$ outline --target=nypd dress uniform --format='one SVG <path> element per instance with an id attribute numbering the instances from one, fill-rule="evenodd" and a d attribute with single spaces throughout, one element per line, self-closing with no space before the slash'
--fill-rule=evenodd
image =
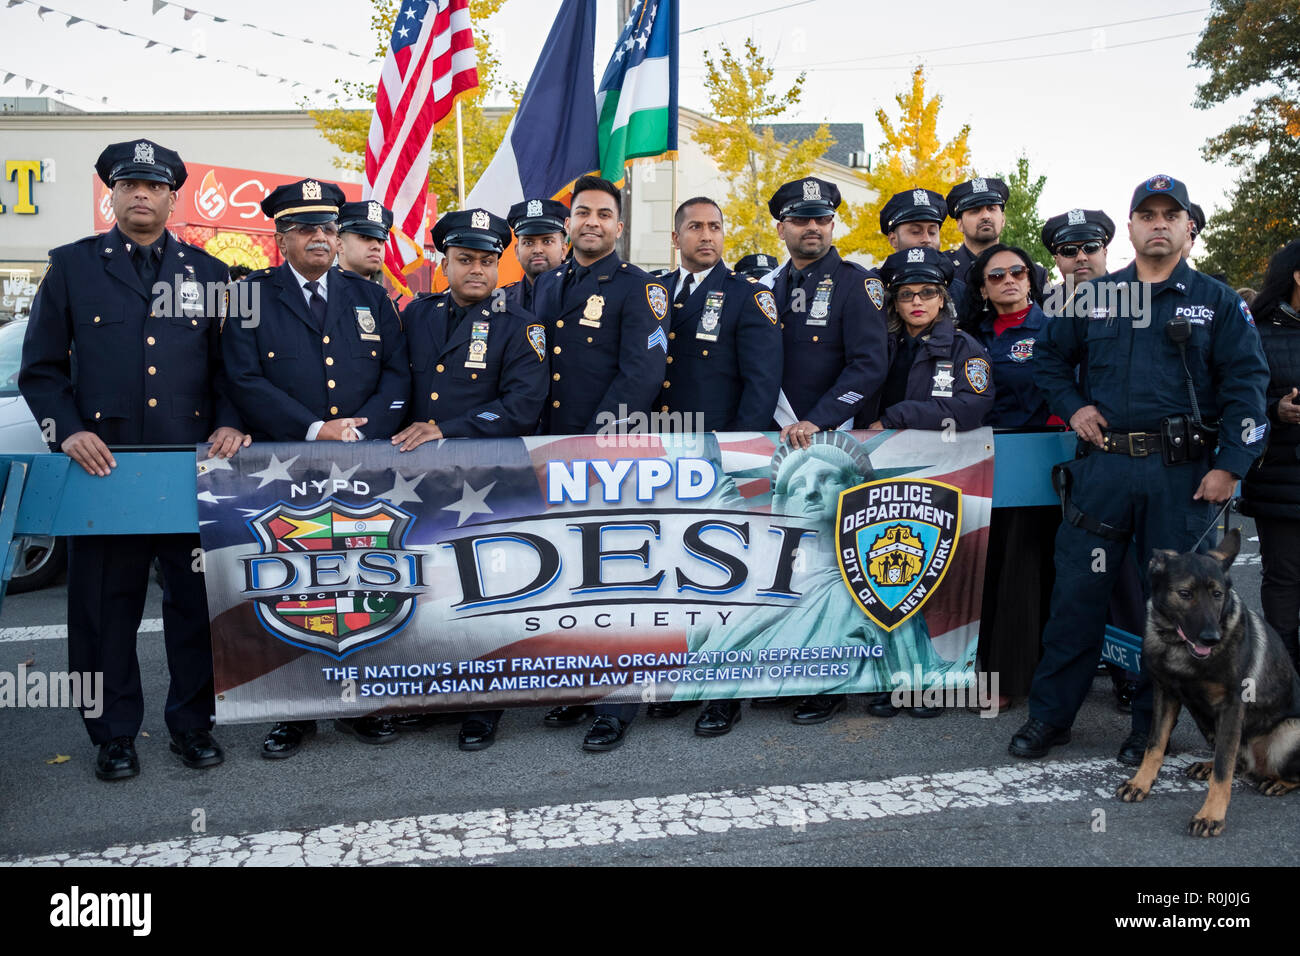
<path id="1" fill-rule="evenodd" d="M 1047 219 L 1040 233 L 1041 242 L 1048 252 L 1054 255 L 1060 246 L 1068 244 L 1082 244 L 1092 241 L 1099 241 L 1107 248 L 1115 235 L 1115 224 L 1104 211 L 1075 208 Z M 1072 287 L 1073 283 L 1064 282 L 1047 290 L 1047 300 L 1044 310 L 1049 317 L 1056 311 L 1055 307 L 1047 307 L 1055 301 L 1063 299 L 1066 290 Z"/>
<path id="2" fill-rule="evenodd" d="M 942 430 L 948 421 L 955 421 L 957 430 L 966 431 L 980 427 L 993 404 L 995 391 L 988 355 L 976 339 L 955 327 L 953 318 L 942 311 L 930 329 L 912 338 L 904 327 L 890 342 L 894 365 L 885 388 L 880 422 L 886 428 Z M 943 286 L 952 276 L 952 267 L 945 254 L 929 248 L 917 247 L 895 252 L 882 263 L 881 273 L 890 290 L 905 284 L 930 283 Z M 903 394 L 897 399 L 893 393 L 899 385 Z"/>
<path id="3" fill-rule="evenodd" d="M 548 199 L 530 199 L 515 204 L 508 210 L 507 221 L 514 236 L 559 234 L 563 237 L 565 230 L 564 225 L 569 213 L 569 208 L 559 201 Z M 533 297 L 536 280 L 524 275 L 520 280 L 503 287 L 507 302 L 517 310 L 533 312 Z"/>
<path id="4" fill-rule="evenodd" d="M 342 203 L 339 208 L 338 217 L 338 228 L 340 233 L 350 232 L 387 242 L 393 221 L 393 212 L 377 200 L 365 200 L 356 202 Z"/>
<path id="5" fill-rule="evenodd" d="M 740 258 L 733 269 L 740 276 L 761 280 L 774 271 L 780 266 L 780 261 L 775 257 L 760 253 L 746 255 Z"/>
<path id="6" fill-rule="evenodd" d="M 51 250 L 49 268 L 34 300 L 24 342 L 19 387 L 37 420 L 53 420 L 58 443 L 77 432 L 90 431 L 111 446 L 201 444 L 219 427 L 242 428 L 237 412 L 225 393 L 219 339 L 223 314 L 201 284 L 228 281 L 226 264 L 165 232 L 151 248 L 137 248 L 117 229 Z M 68 647 L 70 671 L 104 674 L 102 716 L 82 715 L 92 741 L 100 745 L 137 734 L 143 718 L 143 698 L 136 652 L 136 638 L 155 556 L 160 560 L 164 587 L 162 619 L 171 682 L 163 715 L 172 734 L 211 729 L 214 710 L 212 661 L 203 575 L 191 570 L 199 540 L 196 534 L 79 536 L 68 538 Z M 179 155 L 148 140 L 108 146 L 95 167 L 107 185 L 123 178 L 163 182 L 178 190 L 187 177 Z M 168 295 L 155 297 L 154 281 L 167 284 Z"/>
<path id="7" fill-rule="evenodd" d="M 955 185 L 945 200 L 951 217 L 959 222 L 964 211 L 988 205 L 998 205 L 1004 208 L 1009 197 L 1009 189 L 1003 180 L 993 177 L 975 179 Z M 955 280 L 969 285 L 968 273 L 977 256 L 963 243 L 957 249 L 951 250 L 949 254 L 955 268 Z M 1047 281 L 1047 271 L 1035 262 L 1034 269 L 1037 289 L 1045 288 Z"/>
<path id="8" fill-rule="evenodd" d="M 778 312 L 772 292 L 754 280 L 740 277 L 719 260 L 683 301 L 675 301 L 670 324 L 668 365 L 658 407 L 660 412 L 702 415 L 702 431 L 765 431 L 770 425 L 780 387 L 782 339 L 778 325 Z M 670 288 L 680 288 L 685 279 L 676 271 Z"/>
<path id="9" fill-rule="evenodd" d="M 245 281 L 259 285 L 261 316 L 255 328 L 229 322 L 221 341 L 233 398 L 255 438 L 273 441 L 305 441 L 314 423 L 346 417 L 366 417 L 369 422 L 360 429 L 367 439 L 389 438 L 407 417 L 410 382 L 406 343 L 396 311 L 382 286 L 334 266 L 324 276 L 325 311 L 323 320 L 315 316 L 300 278 L 287 261 L 279 266 L 251 274 Z M 342 191 L 332 184 L 306 180 L 277 188 L 263 203 L 263 211 L 270 217 L 316 215 L 305 210 L 328 208 L 330 222 L 342 199 Z"/>
<path id="10" fill-rule="evenodd" d="M 585 268 L 570 258 L 562 267 L 539 276 L 534 286 L 533 313 L 545 323 L 552 355 L 550 399 L 543 412 L 542 434 L 595 434 L 601 412 L 612 414 L 617 421 L 636 411 L 648 415 L 664 382 L 668 344 L 665 321 L 670 310 L 667 289 L 641 269 L 624 261 L 614 252 Z"/>
<path id="11" fill-rule="evenodd" d="M 918 187 L 895 194 L 882 207 L 879 217 L 881 234 L 887 237 L 901 225 L 911 222 L 933 222 L 941 227 L 949 214 L 945 198 L 935 191 Z M 959 311 L 966 296 L 965 282 L 956 277 L 954 264 L 954 276 L 948 287 L 951 300 Z"/>
<path id="12" fill-rule="evenodd" d="M 833 245 L 821 259 L 797 270 L 789 259 L 772 278 L 783 342 L 782 403 L 778 409 L 777 423 L 782 426 L 798 421 L 809 421 L 826 431 L 856 417 L 874 420 L 888 364 L 884 287 L 878 273 L 842 259 Z M 836 185 L 810 177 L 783 185 L 768 202 L 772 217 L 833 215 L 841 200 Z"/>
<path id="13" fill-rule="evenodd" d="M 1065 466 L 1070 479 L 1063 522 L 1055 542 L 1057 575 L 1049 621 L 1029 701 L 1030 716 L 1054 728 L 1069 728 L 1088 690 L 1098 659 L 1112 582 L 1134 535 L 1142 568 L 1154 547 L 1189 551 L 1209 525 L 1217 508 L 1192 496 L 1211 466 L 1241 477 L 1264 449 L 1267 367 L 1249 309 L 1231 289 L 1180 262 L 1167 280 L 1152 286 L 1148 312 L 1098 303 L 1104 287 L 1137 282 L 1136 264 L 1078 287 L 1074 301 L 1080 305 L 1051 320 L 1034 356 L 1035 378 L 1055 412 L 1068 421 L 1084 405 L 1095 404 L 1107 421 L 1106 451 L 1081 443 L 1083 455 Z M 1215 452 L 1213 435 L 1197 443 L 1192 427 L 1181 438 L 1182 463 L 1166 465 L 1162 452 L 1161 419 L 1192 413 L 1183 361 L 1169 330 L 1190 332 L 1184 351 L 1199 408 L 1206 422 L 1221 420 Z M 1186 209 L 1186 187 L 1168 177 L 1154 177 L 1134 193 L 1131 211 L 1151 194 L 1167 194 Z M 1149 702 L 1144 713 L 1134 701 L 1134 733 L 1149 730 Z M 1107 560 L 1101 569 L 1093 554 L 1103 549 Z"/>

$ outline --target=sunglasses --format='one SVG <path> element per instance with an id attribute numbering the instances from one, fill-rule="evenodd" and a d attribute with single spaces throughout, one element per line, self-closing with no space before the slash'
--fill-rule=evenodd
<path id="1" fill-rule="evenodd" d="M 330 236 L 337 235 L 339 231 L 337 223 L 330 222 L 315 224 L 294 224 L 288 227 L 284 232 L 297 232 L 307 236 L 313 236 L 318 230 L 323 231 L 325 235 Z"/>
<path id="2" fill-rule="evenodd" d="M 1015 280 L 1019 280 L 1027 275 L 1028 269 L 1022 265 L 1018 265 L 1005 269 L 1000 268 L 989 271 L 986 275 L 986 282 L 1001 282 L 1008 274 Z"/>
<path id="3" fill-rule="evenodd" d="M 824 216 L 811 217 L 797 216 L 787 216 L 785 221 L 796 227 L 806 227 L 810 222 L 814 222 L 820 226 L 826 226 L 831 224 L 834 218 L 832 214 Z"/>
<path id="4" fill-rule="evenodd" d="M 910 292 L 902 290 L 895 293 L 896 300 L 902 302 L 909 302 L 919 298 L 922 302 L 929 302 L 942 295 L 942 290 L 936 287 L 931 286 L 927 286 L 918 291 Z"/>
<path id="5" fill-rule="evenodd" d="M 1055 251 L 1057 255 L 1068 258 L 1075 258 L 1081 249 L 1086 255 L 1092 255 L 1098 252 L 1104 248 L 1104 243 L 1098 240 L 1092 240 L 1079 244 L 1067 244 L 1058 246 Z"/>

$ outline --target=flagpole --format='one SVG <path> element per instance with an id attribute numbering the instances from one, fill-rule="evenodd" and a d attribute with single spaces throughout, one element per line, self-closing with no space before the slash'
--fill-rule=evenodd
<path id="1" fill-rule="evenodd" d="M 465 204 L 465 179 L 464 168 L 462 111 L 460 99 L 458 97 L 455 104 L 456 128 L 457 158 L 458 208 L 463 209 Z"/>
<path id="2" fill-rule="evenodd" d="M 675 218 L 678 201 L 678 190 L 677 159 L 675 154 L 671 161 L 671 214 Z M 676 245 L 672 242 L 670 233 L 670 269 L 676 269 L 678 264 Z"/>

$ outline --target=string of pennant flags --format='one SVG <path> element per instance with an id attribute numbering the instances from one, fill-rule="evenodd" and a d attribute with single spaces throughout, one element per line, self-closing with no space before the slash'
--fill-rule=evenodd
<path id="1" fill-rule="evenodd" d="M 44 95 L 48 89 L 57 95 L 73 97 L 112 106 L 107 96 L 95 97 L 57 87 L 53 84 L 25 76 L 0 66 L 0 71 L 3 75 L 3 80 L 0 85 L 6 85 L 11 81 L 15 79 L 24 81 L 27 91 L 31 91 L 34 86 L 38 87 L 37 95 Z"/>
<path id="2" fill-rule="evenodd" d="M 33 0 L 7 0 L 6 8 L 25 4 L 35 7 L 38 15 L 42 20 L 50 13 L 66 18 L 65 27 L 71 27 L 78 23 L 85 23 L 103 31 L 114 32 L 132 39 L 143 41 L 145 50 L 154 48 L 165 49 L 170 55 L 179 53 L 249 72 L 259 77 L 277 81 L 281 85 L 287 84 L 292 88 L 299 87 L 332 100 L 339 100 L 339 94 L 320 88 L 313 88 L 303 82 L 253 66 L 182 46 L 174 45 L 169 41 L 158 40 L 136 32 L 102 23 L 90 18 L 69 13 Z M 226 23 L 231 21 L 172 3 L 168 0 L 151 0 L 156 14 L 163 6 L 176 6 L 190 15 L 185 18 L 190 19 L 196 15 L 208 16 L 216 22 Z M 328 46 L 341 53 L 351 56 L 360 56 L 328 44 L 254 27 L 252 28 L 281 37 L 320 46 Z M 373 58 L 359 57 L 369 61 Z M 241 26 L 252 26 L 248 24 L 237 24 Z M 47 88 L 53 84 L 44 84 Z"/>
<path id="3" fill-rule="evenodd" d="M 215 23 L 231 23 L 240 27 L 315 46 L 327 48 L 348 56 L 367 62 L 378 62 L 374 56 L 345 49 L 334 44 L 297 35 L 278 31 L 253 23 L 239 22 L 169 0 L 152 0 L 152 14 L 156 15 L 164 9 L 170 7 L 182 11 L 184 20 L 188 21 L 197 16 L 212 20 Z"/>

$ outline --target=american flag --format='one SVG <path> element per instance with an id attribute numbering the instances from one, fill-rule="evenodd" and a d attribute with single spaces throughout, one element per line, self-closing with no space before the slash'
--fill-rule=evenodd
<path id="1" fill-rule="evenodd" d="M 366 151 L 366 187 L 363 198 L 379 200 L 394 212 L 394 222 L 385 250 L 384 269 L 393 282 L 409 293 L 402 277 L 420 264 L 426 213 L 427 181 L 431 140 L 434 129 L 451 115 L 457 97 L 479 85 L 468 0 L 402 0 L 380 77 Z"/>

